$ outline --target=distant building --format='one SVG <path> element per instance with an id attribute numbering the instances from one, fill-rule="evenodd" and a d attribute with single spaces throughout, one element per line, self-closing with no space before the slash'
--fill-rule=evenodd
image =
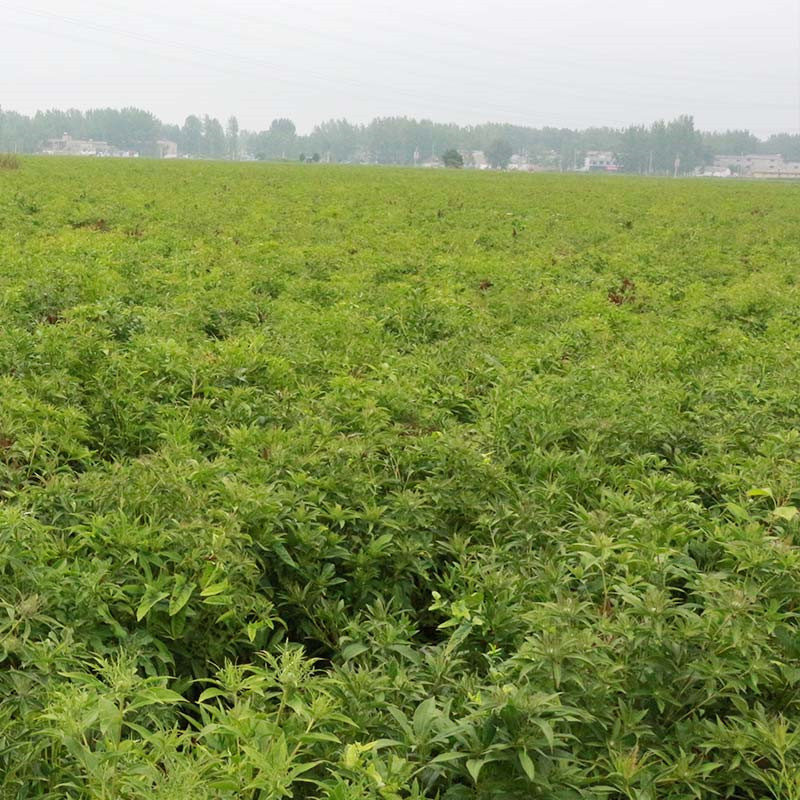
<path id="1" fill-rule="evenodd" d="M 756 169 L 751 172 L 750 177 L 761 179 L 796 179 L 800 178 L 800 162 L 782 162 L 777 169 L 763 170 Z"/>
<path id="2" fill-rule="evenodd" d="M 698 168 L 695 172 L 696 177 L 703 177 L 726 178 L 731 177 L 733 173 L 730 168 L 726 167 L 705 165 L 707 166 Z"/>
<path id="3" fill-rule="evenodd" d="M 113 148 L 107 143 L 103 141 L 84 140 L 76 139 L 65 133 L 61 138 L 48 140 L 42 152 L 46 154 L 59 155 L 90 156 L 106 155 L 111 153 Z"/>
<path id="4" fill-rule="evenodd" d="M 460 150 L 459 152 L 463 159 L 465 168 L 468 168 L 482 170 L 487 170 L 490 166 L 483 150 Z"/>
<path id="5" fill-rule="evenodd" d="M 516 154 L 511 157 L 507 168 L 509 171 L 532 172 L 537 172 L 544 171 L 544 167 L 531 162 L 527 155 L 520 154 Z"/>
<path id="6" fill-rule="evenodd" d="M 589 172 L 615 172 L 619 170 L 619 166 L 617 163 L 614 153 L 610 151 L 588 151 L 585 156 L 582 171 Z"/>
<path id="7" fill-rule="evenodd" d="M 750 175 L 754 172 L 767 172 L 778 171 L 784 162 L 781 154 L 742 154 L 740 155 L 719 155 L 714 158 L 713 166 L 715 170 L 728 169 L 740 175 Z"/>
<path id="8" fill-rule="evenodd" d="M 158 140 L 156 143 L 158 149 L 159 157 L 163 159 L 173 159 L 178 157 L 178 147 L 177 143 L 169 140 Z"/>
<path id="9" fill-rule="evenodd" d="M 352 159 L 347 163 L 360 164 L 374 164 L 378 162 L 368 148 L 360 147 L 353 153 Z"/>
<path id="10" fill-rule="evenodd" d="M 740 176 L 763 179 L 770 178 L 800 178 L 800 162 L 785 162 L 781 154 L 743 154 L 739 155 L 720 155 L 715 157 L 712 168 L 713 172 L 728 170 L 732 173 Z"/>
<path id="11" fill-rule="evenodd" d="M 121 150 L 103 141 L 76 139 L 65 133 L 61 138 L 48 140 L 41 150 L 42 154 L 53 155 L 111 157 L 137 158 L 140 154 L 135 151 Z"/>

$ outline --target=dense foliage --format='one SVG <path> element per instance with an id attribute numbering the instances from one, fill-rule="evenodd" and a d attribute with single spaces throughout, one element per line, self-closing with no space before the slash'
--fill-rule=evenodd
<path id="1" fill-rule="evenodd" d="M 306 135 L 299 135 L 291 119 L 275 119 L 265 131 L 241 131 L 236 116 L 229 119 L 226 128 L 215 117 L 190 115 L 181 126 L 163 123 L 152 114 L 135 108 L 80 111 L 49 110 L 30 117 L 0 108 L 0 151 L 38 152 L 46 141 L 67 133 L 75 138 L 105 141 L 124 150 L 137 150 L 143 155 L 157 154 L 156 140 L 167 139 L 176 142 L 182 155 L 215 159 L 236 158 L 246 154 L 259 160 L 296 160 L 317 152 L 330 162 L 367 163 L 409 165 L 437 157 L 449 150 L 484 150 L 493 166 L 504 167 L 514 153 L 524 154 L 537 163 L 555 169 L 580 166 L 588 150 L 612 150 L 627 172 L 673 174 L 676 156 L 680 157 L 680 171 L 688 173 L 704 163 L 710 163 L 715 155 L 761 152 L 782 154 L 786 160 L 800 160 L 800 135 L 781 134 L 762 141 L 747 131 L 699 132 L 691 115 L 622 129 L 595 127 L 582 130 L 548 127 L 538 129 L 517 125 L 492 123 L 464 126 L 398 117 L 377 118 L 367 125 L 353 124 L 343 119 L 323 122 Z"/>
<path id="2" fill-rule="evenodd" d="M 0 777 L 3 798 L 520 798 L 800 798 L 800 637 L 798 632 L 800 457 L 797 186 L 786 185 L 253 165 L 31 159 L 0 175 Z"/>
<path id="3" fill-rule="evenodd" d="M 458 150 L 452 149 L 444 152 L 441 158 L 443 165 L 448 168 L 462 168 L 464 165 L 464 161 L 463 157 Z"/>

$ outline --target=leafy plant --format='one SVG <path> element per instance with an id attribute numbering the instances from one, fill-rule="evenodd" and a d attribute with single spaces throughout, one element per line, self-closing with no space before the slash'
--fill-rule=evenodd
<path id="1" fill-rule="evenodd" d="M 4 154 L 0 153 L 0 170 L 15 170 L 19 169 L 20 163 L 18 156 L 14 154 Z"/>
<path id="2" fill-rule="evenodd" d="M 800 380 L 796 200 L 793 186 L 524 175 L 218 163 L 33 159 L 5 177 L 10 189 L 0 194 L 0 742 L 0 795 L 29 798 L 460 798 L 798 798 L 800 503 L 797 391 Z"/>

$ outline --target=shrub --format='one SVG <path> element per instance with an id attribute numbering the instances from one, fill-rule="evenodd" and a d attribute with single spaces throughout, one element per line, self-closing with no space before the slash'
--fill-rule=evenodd
<path id="1" fill-rule="evenodd" d="M 464 164 L 463 156 L 455 149 L 449 149 L 442 156 L 442 161 L 445 167 L 452 168 L 462 168 Z"/>
<path id="2" fill-rule="evenodd" d="M 0 201 L 0 796 L 11 798 L 283 798 L 340 800 L 584 798 L 799 798 L 800 554 L 800 326 L 795 187 L 544 176 L 254 165 L 30 159 Z"/>

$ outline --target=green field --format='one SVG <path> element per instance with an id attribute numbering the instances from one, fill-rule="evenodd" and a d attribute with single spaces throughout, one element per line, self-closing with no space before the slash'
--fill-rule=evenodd
<path id="1" fill-rule="evenodd" d="M 28 159 L 0 175 L 0 798 L 301 798 L 580 799 L 800 798 L 800 187 L 792 185 L 243 164 Z"/>

